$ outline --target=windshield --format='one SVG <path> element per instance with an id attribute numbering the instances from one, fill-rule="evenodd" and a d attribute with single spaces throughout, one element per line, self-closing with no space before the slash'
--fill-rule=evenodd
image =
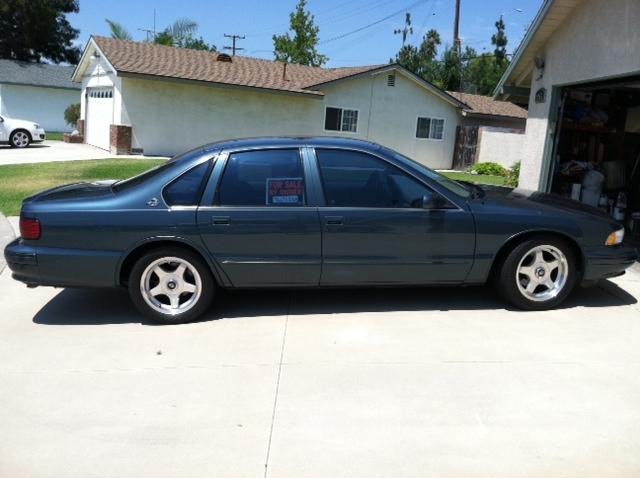
<path id="1" fill-rule="evenodd" d="M 471 192 L 469 188 L 458 182 L 450 179 L 443 175 L 437 172 L 414 160 L 392 150 L 386 149 L 386 151 L 393 155 L 397 159 L 405 162 L 409 162 L 418 169 L 430 179 L 436 182 L 440 185 L 453 193 L 466 199 L 471 196 Z"/>
<path id="2" fill-rule="evenodd" d="M 202 151 L 202 147 L 200 147 L 182 154 L 176 156 L 162 164 L 133 177 L 118 181 L 112 185 L 112 189 L 114 192 L 118 192 L 132 188 L 174 167 L 179 166 L 182 162 L 182 160 L 188 160 L 197 155 L 200 155 Z"/>

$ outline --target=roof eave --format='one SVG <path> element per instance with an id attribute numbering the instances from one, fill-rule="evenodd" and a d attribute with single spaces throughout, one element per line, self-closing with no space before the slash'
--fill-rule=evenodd
<path id="1" fill-rule="evenodd" d="M 494 99 L 499 96 L 503 86 L 510 77 L 519 62 L 525 51 L 533 39 L 542 24 L 555 0 L 547 0 L 539 11 L 515 53 L 507 69 L 502 76 L 495 88 L 492 95 Z"/>
<path id="2" fill-rule="evenodd" d="M 292 95 L 320 99 L 324 97 L 324 93 L 315 91 L 304 91 L 288 90 L 255 86 L 210 81 L 184 78 L 170 76 L 156 75 L 118 70 L 118 76 L 123 77 L 146 79 L 151 79 L 161 81 L 176 83 L 187 83 L 220 88 L 241 89 L 247 89 L 258 90 L 275 94 Z"/>

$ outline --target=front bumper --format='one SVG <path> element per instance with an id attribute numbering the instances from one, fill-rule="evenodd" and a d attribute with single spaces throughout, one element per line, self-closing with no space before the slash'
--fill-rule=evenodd
<path id="1" fill-rule="evenodd" d="M 616 247 L 604 246 L 600 246 L 584 249 L 584 261 L 583 282 L 591 282 L 621 275 L 629 267 L 638 259 L 638 252 L 636 248 L 621 245 Z"/>
<path id="2" fill-rule="evenodd" d="M 30 131 L 31 137 L 32 135 L 32 142 L 40 142 L 46 140 L 46 134 L 44 129 L 40 128 L 41 129 L 37 129 Z"/>

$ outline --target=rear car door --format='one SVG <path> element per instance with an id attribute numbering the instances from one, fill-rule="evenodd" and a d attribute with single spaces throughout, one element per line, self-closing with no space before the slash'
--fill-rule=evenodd
<path id="1" fill-rule="evenodd" d="M 259 149 L 229 152 L 221 155 L 211 179 L 216 185 L 212 204 L 201 204 L 198 210 L 198 225 L 201 236 L 206 246 L 233 285 L 238 287 L 289 286 L 318 286 L 321 267 L 321 235 L 317 208 L 309 205 L 305 166 L 300 148 L 280 148 L 276 149 Z"/>
<path id="2" fill-rule="evenodd" d="M 324 206 L 319 208 L 322 228 L 322 244 L 323 260 L 321 285 L 374 284 L 423 284 L 463 282 L 473 262 L 475 235 L 473 219 L 470 212 L 461 208 L 449 201 L 427 185 L 383 158 L 361 151 L 315 148 L 315 154 L 324 196 Z M 423 204 L 426 199 L 435 204 Z"/>

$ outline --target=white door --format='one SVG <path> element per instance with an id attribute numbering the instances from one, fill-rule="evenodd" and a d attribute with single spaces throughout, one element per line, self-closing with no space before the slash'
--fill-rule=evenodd
<path id="1" fill-rule="evenodd" d="M 113 88 L 91 88 L 87 90 L 87 103 L 85 129 L 86 143 L 108 150 L 110 149 L 110 126 L 113 122 Z"/>

